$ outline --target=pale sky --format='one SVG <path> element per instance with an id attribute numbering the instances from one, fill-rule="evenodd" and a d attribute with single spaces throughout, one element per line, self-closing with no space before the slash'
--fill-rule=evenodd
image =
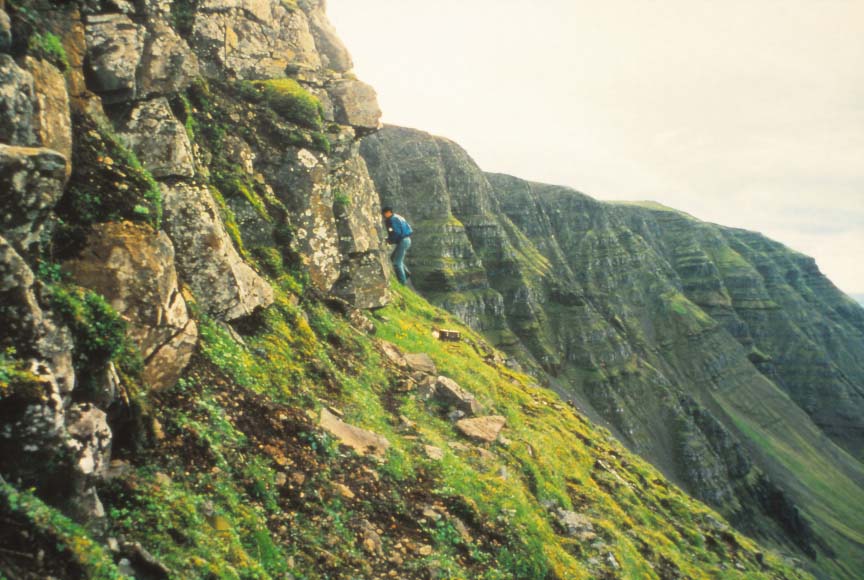
<path id="1" fill-rule="evenodd" d="M 329 16 L 354 57 L 356 74 L 377 89 L 386 122 L 420 129 L 456 140 L 487 171 L 508 173 L 522 178 L 570 186 L 599 199 L 654 200 L 720 224 L 757 230 L 817 259 L 822 270 L 846 293 L 864 293 L 864 0 L 328 0 Z"/>

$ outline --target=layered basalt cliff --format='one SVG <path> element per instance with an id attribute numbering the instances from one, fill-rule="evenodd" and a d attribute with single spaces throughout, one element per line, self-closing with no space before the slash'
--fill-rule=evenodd
<path id="1" fill-rule="evenodd" d="M 743 529 L 829 560 L 833 554 L 828 545 L 852 546 L 856 539 L 814 505 L 831 506 L 832 513 L 848 513 L 848 501 L 828 491 L 839 482 L 861 498 L 860 440 L 864 418 L 862 309 L 821 275 L 813 261 L 755 233 L 709 225 L 672 209 L 650 204 L 605 204 L 568 188 L 531 183 L 506 175 L 484 174 L 455 143 L 414 130 L 389 127 L 363 141 L 362 150 L 383 199 L 418 224 L 411 267 L 423 272 L 413 280 L 419 291 L 486 334 L 521 363 L 585 411 L 611 425 L 625 442 L 653 461 L 691 493 L 722 511 Z M 438 224 L 451 224 L 452 235 L 442 237 Z M 860 514 L 848 514 L 860 531 Z"/>

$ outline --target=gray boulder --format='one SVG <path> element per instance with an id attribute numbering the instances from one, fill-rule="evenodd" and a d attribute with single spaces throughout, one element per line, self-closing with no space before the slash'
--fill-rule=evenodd
<path id="1" fill-rule="evenodd" d="M 382 126 L 380 121 L 382 113 L 377 100 L 377 94 L 372 87 L 360 81 L 348 79 L 344 79 L 332 83 L 327 88 L 335 109 L 335 118 L 338 123 L 355 127 L 361 135 L 376 131 Z"/>
<path id="2" fill-rule="evenodd" d="M 163 97 L 141 102 L 133 107 L 120 129 L 119 136 L 136 154 L 144 166 L 155 178 L 193 177 L 195 172 L 192 147 L 184 126 L 175 118 L 167 100 Z"/>
<path id="3" fill-rule="evenodd" d="M 66 177 L 66 158 L 61 154 L 49 149 L 9 146 L 0 144 L 0 228 L 6 238 L 25 256 L 35 255 L 44 225 L 50 213 L 62 195 Z"/>
<path id="4" fill-rule="evenodd" d="M 145 33 L 144 27 L 133 22 L 128 16 L 121 14 L 91 15 L 86 23 L 87 60 L 92 81 L 89 86 L 101 95 L 106 102 L 124 101 L 136 95 L 136 75 L 144 47 Z"/>
<path id="5" fill-rule="evenodd" d="M 273 290 L 266 281 L 242 260 L 224 226 L 219 209 L 207 188 L 183 183 L 172 185 L 163 184 L 165 219 L 165 227 L 174 243 L 178 270 L 191 287 L 197 299 L 210 314 L 226 321 L 230 321 L 252 314 L 255 310 L 269 306 L 274 301 Z"/>
<path id="6" fill-rule="evenodd" d="M 58 394 L 67 394 L 75 387 L 75 377 L 72 362 L 72 340 L 68 330 L 54 323 L 49 313 L 43 311 L 37 300 L 35 286 L 35 277 L 31 269 L 8 240 L 0 236 L 0 347 L 14 346 L 20 355 L 41 360 L 48 370 L 44 374 L 49 374 Z"/>
<path id="7" fill-rule="evenodd" d="M 173 93 L 186 89 L 199 74 L 198 60 L 184 39 L 162 20 L 155 19 L 149 24 L 146 35 L 137 90 L 140 96 Z"/>
<path id="8" fill-rule="evenodd" d="M 0 54 L 0 142 L 16 145 L 36 145 L 36 139 L 33 124 L 35 95 L 32 75 L 18 66 L 12 57 L 6 54 Z"/>

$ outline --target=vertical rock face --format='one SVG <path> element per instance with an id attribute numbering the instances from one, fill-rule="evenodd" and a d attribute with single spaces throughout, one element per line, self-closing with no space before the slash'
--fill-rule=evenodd
<path id="1" fill-rule="evenodd" d="M 819 492 L 800 465 L 826 462 L 819 477 L 826 489 L 841 480 L 856 488 L 861 465 L 838 448 L 837 444 L 860 458 L 864 345 L 861 321 L 864 311 L 836 290 L 808 260 L 756 234 L 705 224 L 669 208 L 604 204 L 568 188 L 533 183 L 503 175 L 484 174 L 461 148 L 451 142 L 413 130 L 389 127 L 363 140 L 362 151 L 383 200 L 418 226 L 408 263 L 418 290 L 488 335 L 539 376 L 594 417 L 602 418 L 624 439 L 692 493 L 714 506 L 750 533 L 815 555 L 820 541 L 850 546 L 850 536 L 812 509 L 812 492 L 839 511 L 844 509 L 831 494 Z M 488 326 L 493 312 L 504 312 L 503 329 Z M 778 451 L 792 439 L 800 442 L 793 451 Z"/>

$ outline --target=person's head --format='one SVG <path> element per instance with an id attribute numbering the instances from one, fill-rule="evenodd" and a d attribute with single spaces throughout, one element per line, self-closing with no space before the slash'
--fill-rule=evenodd
<path id="1" fill-rule="evenodd" d="M 389 206 L 385 206 L 383 207 L 382 208 L 382 216 L 386 219 L 392 216 L 394 212 L 393 213 L 393 208 Z"/>

